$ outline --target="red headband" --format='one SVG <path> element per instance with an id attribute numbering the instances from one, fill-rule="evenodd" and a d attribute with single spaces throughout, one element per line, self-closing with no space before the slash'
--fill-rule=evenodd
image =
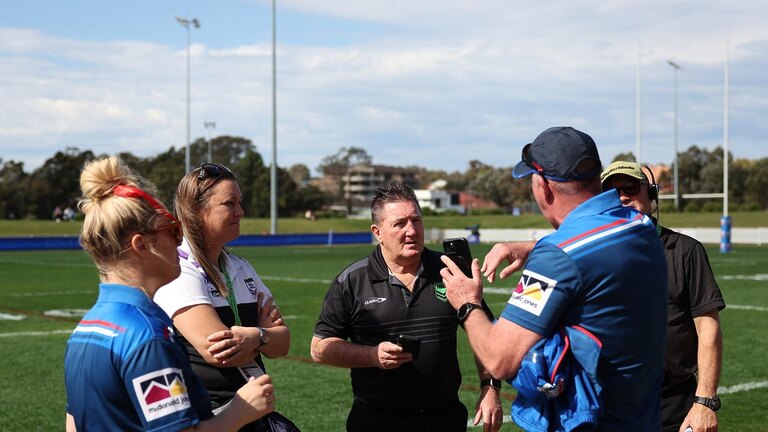
<path id="1" fill-rule="evenodd" d="M 120 184 L 113 189 L 113 194 L 116 196 L 132 198 L 141 198 L 147 202 L 161 214 L 175 223 L 177 220 L 164 206 L 148 193 L 136 187 L 128 185 Z"/>

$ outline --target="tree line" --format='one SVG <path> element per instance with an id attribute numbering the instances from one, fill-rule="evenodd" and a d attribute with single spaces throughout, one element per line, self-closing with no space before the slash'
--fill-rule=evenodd
<path id="1" fill-rule="evenodd" d="M 0 218 L 29 218 L 44 219 L 51 218 L 55 207 L 75 206 L 80 197 L 79 176 L 85 162 L 100 157 L 89 150 L 81 151 L 75 147 L 68 147 L 63 151 L 58 151 L 41 166 L 30 173 L 26 173 L 22 162 L 0 160 Z M 270 170 L 250 140 L 241 137 L 219 136 L 212 140 L 212 162 L 226 165 L 237 174 L 242 194 L 242 205 L 248 217 L 268 217 L 270 210 Z M 185 172 L 185 148 L 177 149 L 173 147 L 155 156 L 142 158 L 127 152 L 117 154 L 133 169 L 156 185 L 160 197 L 170 207 L 175 188 Z M 292 216 L 309 208 L 320 208 L 329 198 L 316 187 L 298 185 L 287 170 L 278 169 L 278 216 L 283 217 Z M 190 159 L 193 166 L 198 166 L 207 160 L 207 141 L 201 138 L 190 144 Z"/>
<path id="2" fill-rule="evenodd" d="M 85 162 L 100 157 L 89 150 L 82 151 L 75 147 L 68 147 L 63 151 L 58 151 L 41 166 L 30 173 L 25 172 L 23 162 L 0 160 L 0 218 L 51 218 L 55 207 L 74 206 L 79 198 L 79 174 Z M 320 210 L 331 205 L 345 205 L 342 178 L 352 165 L 371 164 L 373 159 L 363 148 L 343 147 L 334 154 L 323 159 L 316 170 L 332 179 L 338 188 L 326 193 L 310 183 L 310 170 L 306 165 L 296 164 L 286 169 L 278 167 L 278 216 L 283 217 L 302 216 L 307 209 Z M 530 179 L 516 180 L 510 176 L 511 167 L 496 167 L 472 159 L 464 172 L 450 172 L 414 166 L 404 167 L 416 174 L 417 187 L 424 188 L 437 179 L 446 180 L 448 191 L 464 191 L 496 203 L 503 212 L 516 207 L 524 211 L 536 209 L 530 190 Z M 251 141 L 243 137 L 219 136 L 211 141 L 213 162 L 227 165 L 237 174 L 243 196 L 242 204 L 248 217 L 269 217 L 270 169 Z M 734 210 L 768 210 L 768 157 L 756 160 L 735 159 L 729 153 L 729 209 Z M 680 194 L 721 192 L 723 183 L 723 149 L 719 147 L 711 151 L 692 146 L 678 155 L 680 166 L 678 172 Z M 119 154 L 130 166 L 157 186 L 159 194 L 169 206 L 177 184 L 184 173 L 185 148 L 170 149 L 145 159 L 126 152 Z M 681 200 L 681 209 L 685 211 L 722 211 L 722 200 Z M 190 145 L 190 159 L 195 167 L 206 161 L 208 141 L 200 137 Z M 672 193 L 672 167 L 657 179 L 663 188 L 662 193 Z M 635 160 L 631 153 L 617 155 L 616 160 Z M 672 211 L 671 204 L 662 203 L 662 211 Z"/>

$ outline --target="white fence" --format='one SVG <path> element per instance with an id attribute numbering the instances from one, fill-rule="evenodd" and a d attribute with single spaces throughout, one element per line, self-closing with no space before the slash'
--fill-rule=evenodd
<path id="1" fill-rule="evenodd" d="M 523 241 L 536 240 L 554 231 L 553 229 L 480 229 L 480 241 L 484 243 L 493 243 L 515 241 Z M 768 226 L 758 228 L 733 228 L 731 232 L 731 244 L 742 244 L 763 245 L 768 244 Z M 695 238 L 704 244 L 720 244 L 720 228 L 670 228 Z M 438 243 L 447 238 L 458 237 L 466 237 L 470 234 L 468 230 L 462 229 L 427 229 L 425 233 L 425 242 Z"/>

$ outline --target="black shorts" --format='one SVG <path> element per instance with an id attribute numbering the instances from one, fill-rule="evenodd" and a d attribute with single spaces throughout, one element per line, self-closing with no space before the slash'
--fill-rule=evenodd
<path id="1" fill-rule="evenodd" d="M 696 390 L 697 384 L 695 377 L 692 374 L 687 380 L 671 385 L 665 385 L 662 390 L 661 407 L 662 431 L 667 432 L 678 432 L 683 421 L 692 407 L 694 394 Z"/>
<path id="2" fill-rule="evenodd" d="M 346 425 L 348 432 L 389 432 L 393 431 L 404 432 L 463 432 L 467 431 L 468 412 L 465 406 L 458 400 L 449 406 L 439 409 L 402 412 L 381 410 L 356 399 L 349 414 Z"/>

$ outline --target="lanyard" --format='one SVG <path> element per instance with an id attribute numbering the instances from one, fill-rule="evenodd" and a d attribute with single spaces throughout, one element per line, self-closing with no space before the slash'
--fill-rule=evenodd
<path id="1" fill-rule="evenodd" d="M 235 325 L 241 326 L 241 322 L 237 305 L 237 301 L 233 287 L 232 282 L 225 265 L 222 269 L 225 279 L 228 290 L 227 296 L 227 300 L 233 312 L 235 323 Z"/>

